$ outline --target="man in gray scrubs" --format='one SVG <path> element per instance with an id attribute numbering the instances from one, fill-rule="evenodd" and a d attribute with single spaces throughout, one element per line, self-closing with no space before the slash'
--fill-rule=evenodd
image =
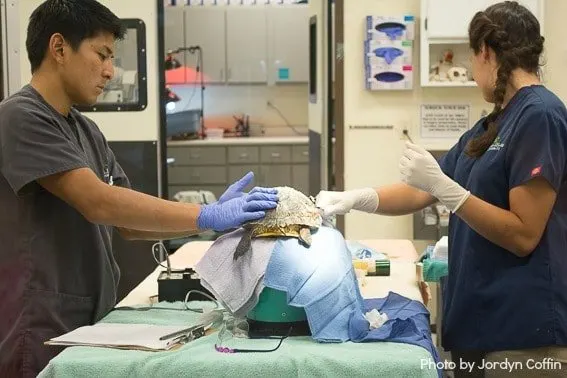
<path id="1" fill-rule="evenodd" d="M 238 227 L 246 221 L 263 218 L 266 210 L 276 207 L 278 198 L 274 189 L 256 188 L 248 193 L 242 192 L 254 177 L 250 174 L 230 186 L 217 203 L 203 206 L 166 201 L 131 190 L 129 182 L 96 124 L 76 110 L 73 105 L 93 105 L 113 74 L 112 58 L 115 40 L 123 38 L 124 31 L 118 18 L 109 10 L 95 0 L 47 0 L 34 11 L 29 21 L 26 45 L 33 75 L 30 83 L 0 104 L 0 377 L 36 376 L 61 349 L 43 345 L 44 341 L 100 319 L 115 306 L 119 271 L 111 249 L 111 235 L 114 228 L 126 239 L 168 239 L 196 233 L 206 229 L 226 230 Z"/>

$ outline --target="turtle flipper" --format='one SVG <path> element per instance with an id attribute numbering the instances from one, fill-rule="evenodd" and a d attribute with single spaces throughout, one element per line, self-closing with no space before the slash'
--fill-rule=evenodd
<path id="1" fill-rule="evenodd" d="M 246 230 L 240 240 L 235 250 L 233 257 L 234 260 L 236 260 L 250 250 L 251 244 L 252 235 L 252 231 L 250 230 Z"/>
<path id="2" fill-rule="evenodd" d="M 312 242 L 312 238 L 311 231 L 309 227 L 302 227 L 299 231 L 299 239 L 306 247 L 310 247 Z"/>

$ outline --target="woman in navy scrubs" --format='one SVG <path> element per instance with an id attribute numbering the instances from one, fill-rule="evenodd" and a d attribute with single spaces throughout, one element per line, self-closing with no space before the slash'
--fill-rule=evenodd
<path id="1" fill-rule="evenodd" d="M 317 199 L 318 205 L 331 214 L 343 214 L 355 210 L 390 215 L 409 214 L 439 201 L 452 211 L 449 227 L 449 272 L 444 293 L 442 346 L 451 352 L 456 367 L 455 376 L 566 377 L 567 370 L 567 111 L 562 101 L 540 83 L 539 64 L 544 42 L 537 19 L 523 6 L 508 1 L 491 6 L 473 17 L 469 29 L 473 76 L 486 101 L 494 104 L 494 110 L 463 135 L 458 142 L 439 162 L 420 146 L 409 143 L 400 161 L 400 170 L 403 183 L 376 189 L 369 188 L 338 192 L 321 192 Z"/>

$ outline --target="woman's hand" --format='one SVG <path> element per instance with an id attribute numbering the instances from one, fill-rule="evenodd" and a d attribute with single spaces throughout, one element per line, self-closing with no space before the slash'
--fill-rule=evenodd
<path id="1" fill-rule="evenodd" d="M 438 199 L 441 203 L 448 207 L 452 212 L 456 212 L 471 194 L 469 192 L 443 173 L 437 161 L 432 154 L 421 147 L 407 141 L 405 150 L 400 160 L 399 167 L 402 181 L 409 185 L 427 192 Z"/>

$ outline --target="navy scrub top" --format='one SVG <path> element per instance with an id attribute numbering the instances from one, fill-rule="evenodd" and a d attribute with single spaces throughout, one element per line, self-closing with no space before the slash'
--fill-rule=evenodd
<path id="1" fill-rule="evenodd" d="M 540 242 L 531 255 L 521 258 L 491 242 L 477 233 L 456 215 L 451 215 L 449 226 L 449 272 L 444 290 L 442 337 L 445 350 L 470 350 L 485 351 L 508 350 L 554 345 L 567 345 L 567 188 L 565 184 L 567 167 L 567 110 L 561 100 L 542 85 L 521 88 L 511 100 L 500 117 L 498 137 L 482 157 L 475 159 L 464 154 L 467 141 L 483 132 L 483 119 L 461 137 L 459 141 L 440 161 L 441 168 L 446 174 L 477 197 L 498 207 L 509 210 L 509 191 L 536 177 L 544 177 L 557 192 L 557 199 Z"/>

